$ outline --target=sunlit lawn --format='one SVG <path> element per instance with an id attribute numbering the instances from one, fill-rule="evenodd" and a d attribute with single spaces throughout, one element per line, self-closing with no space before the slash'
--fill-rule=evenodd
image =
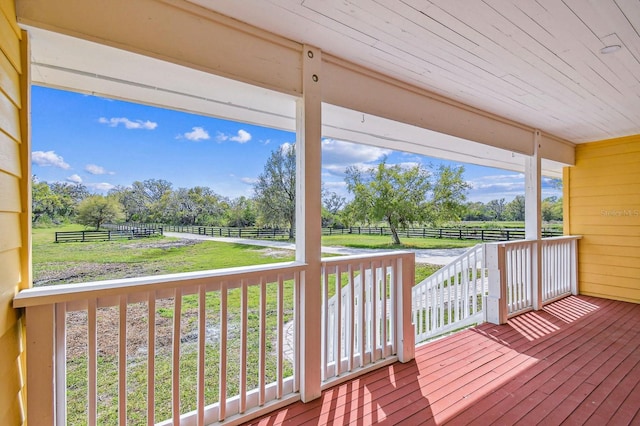
<path id="1" fill-rule="evenodd" d="M 391 236 L 370 235 L 348 234 L 322 236 L 322 245 L 329 246 L 340 246 L 357 248 L 380 249 L 435 249 L 458 248 L 471 247 L 477 244 L 478 240 L 443 239 L 433 238 L 423 239 L 425 238 L 412 238 L 400 237 L 401 245 L 392 245 Z"/>

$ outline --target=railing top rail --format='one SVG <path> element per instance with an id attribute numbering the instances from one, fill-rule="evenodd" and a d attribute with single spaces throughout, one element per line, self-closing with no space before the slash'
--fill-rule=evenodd
<path id="1" fill-rule="evenodd" d="M 288 279 L 293 273 L 302 271 L 306 265 L 304 262 L 293 261 L 262 265 L 258 265 L 211 270 L 121 279 L 33 288 L 22 290 L 14 299 L 13 304 L 14 308 L 28 307 L 81 300 L 118 295 L 123 295 L 181 287 L 188 287 L 219 282 L 226 282 L 230 285 L 241 280 L 254 281 L 264 276 L 276 278 L 279 273 L 283 275 Z"/>
<path id="2" fill-rule="evenodd" d="M 562 241 L 573 240 L 577 240 L 582 239 L 582 235 L 562 235 L 564 236 L 552 237 L 544 238 L 542 239 L 543 243 L 546 242 Z"/>
<path id="3" fill-rule="evenodd" d="M 489 245 L 495 245 L 503 247 L 511 246 L 526 245 L 537 242 L 537 241 L 546 242 L 562 241 L 582 239 L 582 236 L 566 235 L 563 236 L 543 238 L 539 240 L 533 239 L 522 239 L 510 241 L 494 242 L 488 242 L 484 244 Z"/>
<path id="4" fill-rule="evenodd" d="M 390 252 L 372 253 L 368 253 L 353 255 L 329 257 L 322 258 L 321 262 L 325 264 L 337 265 L 346 264 L 359 260 L 373 261 L 386 259 L 390 258 L 405 257 L 410 257 L 415 256 L 415 253 L 407 251 L 388 251 Z"/>

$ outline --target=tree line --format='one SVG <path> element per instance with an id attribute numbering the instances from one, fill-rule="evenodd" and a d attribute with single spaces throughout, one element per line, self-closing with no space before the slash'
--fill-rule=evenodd
<path id="1" fill-rule="evenodd" d="M 134 182 L 129 186 L 117 186 L 104 195 L 91 194 L 84 185 L 71 183 L 48 183 L 33 177 L 33 224 L 78 223 L 99 228 L 103 223 L 122 221 L 206 226 L 289 228 L 291 233 L 295 227 L 295 202 L 296 174 L 295 145 L 286 145 L 273 151 L 253 187 L 253 196 L 232 198 L 222 196 L 209 187 L 174 188 L 172 183 L 163 179 L 150 179 Z M 384 159 L 379 165 L 367 168 L 349 167 L 346 171 L 345 183 L 351 199 L 323 189 L 322 200 L 322 227 L 343 227 L 384 223 L 391 229 L 393 243 L 399 244 L 398 229 L 414 225 L 428 225 L 439 226 L 445 223 L 460 220 L 524 220 L 524 196 L 519 196 L 507 204 L 504 199 L 494 200 L 488 203 L 465 202 L 469 186 L 463 179 L 464 168 L 460 166 L 425 167 L 419 164 L 407 166 L 389 165 Z M 543 204 L 544 220 L 562 220 L 562 201 L 555 198 L 547 198 Z"/>
<path id="2" fill-rule="evenodd" d="M 467 203 L 464 215 L 461 217 L 466 221 L 525 221 L 525 197 L 522 195 L 518 195 L 511 202 L 506 202 L 504 198 L 492 200 L 486 203 L 478 202 L 473 202 Z M 543 221 L 550 222 L 561 222 L 563 219 L 563 199 L 555 196 L 551 196 L 542 200 L 541 205 L 541 213 Z"/>

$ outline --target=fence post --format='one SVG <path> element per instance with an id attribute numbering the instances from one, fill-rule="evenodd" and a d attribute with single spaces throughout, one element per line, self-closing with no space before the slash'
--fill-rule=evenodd
<path id="1" fill-rule="evenodd" d="M 484 245 L 485 253 L 485 258 L 488 274 L 488 292 L 486 308 L 486 321 L 495 324 L 505 324 L 507 321 L 507 308 L 506 303 L 507 299 L 506 290 L 505 263 L 505 248 L 503 244 L 495 243 L 489 243 Z"/>
<path id="2" fill-rule="evenodd" d="M 415 358 L 415 326 L 412 322 L 412 291 L 415 281 L 415 253 L 403 255 L 397 262 L 396 267 L 398 271 L 396 285 L 396 330 L 395 334 L 396 338 L 396 350 L 399 361 L 403 363 L 409 362 Z"/>

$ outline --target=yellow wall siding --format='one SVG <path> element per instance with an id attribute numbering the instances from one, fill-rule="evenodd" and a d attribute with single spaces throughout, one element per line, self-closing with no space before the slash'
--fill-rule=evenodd
<path id="1" fill-rule="evenodd" d="M 580 145 L 576 149 L 576 165 L 565 170 L 565 189 L 566 223 L 570 234 L 584 236 L 579 243 L 579 290 L 582 294 L 640 303 L 640 135 Z"/>
<path id="2" fill-rule="evenodd" d="M 27 164 L 30 153 L 29 142 L 25 135 L 27 112 L 25 108 L 28 103 L 25 98 L 28 81 L 23 69 L 26 62 L 24 40 L 16 21 L 14 0 L 0 0 L 0 417 L 2 425 L 18 425 L 24 423 L 24 357 L 21 351 L 23 347 L 23 322 L 19 311 L 12 308 L 12 299 L 20 288 L 29 287 L 29 276 L 24 272 L 29 270 L 30 255 L 25 246 L 25 241 L 29 242 L 29 228 L 28 217 L 30 211 L 24 189 L 30 176 Z"/>

